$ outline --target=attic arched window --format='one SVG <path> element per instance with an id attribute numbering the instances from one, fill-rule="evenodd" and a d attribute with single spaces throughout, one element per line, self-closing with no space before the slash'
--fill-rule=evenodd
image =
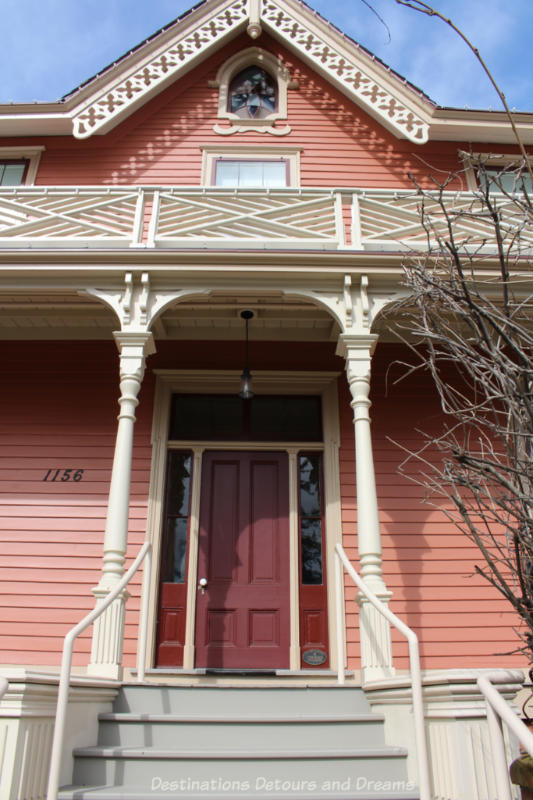
<path id="1" fill-rule="evenodd" d="M 253 65 L 241 70 L 231 81 L 229 86 L 227 110 L 243 119 L 264 119 L 277 111 L 278 99 L 278 92 L 277 83 L 266 70 L 259 66 Z"/>
<path id="2" fill-rule="evenodd" d="M 297 84 L 290 81 L 289 72 L 282 62 L 272 54 L 257 47 L 252 47 L 238 53 L 227 60 L 220 68 L 214 81 L 210 85 L 219 89 L 218 119 L 228 120 L 229 125 L 214 125 L 215 133 L 226 135 L 251 130 L 282 136 L 290 133 L 290 127 L 286 125 L 276 127 L 277 120 L 287 120 L 287 89 L 297 88 Z"/>

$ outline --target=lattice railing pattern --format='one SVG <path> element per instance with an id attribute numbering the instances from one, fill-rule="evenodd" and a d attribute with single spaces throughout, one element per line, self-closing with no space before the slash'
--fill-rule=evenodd
<path id="1" fill-rule="evenodd" d="M 182 243 L 190 246 L 197 240 L 205 240 L 212 246 L 217 242 L 223 245 L 255 244 L 261 242 L 286 246 L 293 242 L 301 246 L 308 244 L 316 247 L 327 246 L 335 247 L 339 242 L 335 209 L 335 196 L 331 193 L 272 192 L 256 191 L 250 192 L 205 193 L 200 194 L 191 192 L 162 193 L 155 199 L 151 230 L 151 238 L 156 245 L 176 246 Z"/>
<path id="2" fill-rule="evenodd" d="M 449 235 L 447 221 L 437 199 L 424 198 L 424 210 L 431 227 L 430 235 L 421 223 L 422 197 L 416 193 L 366 190 L 354 193 L 353 237 L 352 242 L 363 249 L 379 250 L 404 249 L 420 250 L 435 242 L 438 236 L 446 239 Z M 444 198 L 448 215 L 452 219 L 455 242 L 460 246 L 471 250 L 479 248 L 494 249 L 494 226 L 487 213 L 473 194 L 465 192 L 458 193 L 446 192 Z M 533 226 L 524 226 L 524 215 L 517 212 L 517 206 L 502 197 L 499 204 L 504 235 L 509 240 L 520 229 L 521 245 L 529 249 L 533 246 Z"/>
<path id="3" fill-rule="evenodd" d="M 63 189 L 0 190 L 0 244 L 23 245 L 34 241 L 41 245 L 58 243 L 63 246 L 68 240 L 77 244 L 86 243 L 125 246 L 133 242 L 136 219 L 139 215 L 139 207 L 142 202 L 142 196 L 136 189 L 107 191 L 103 189 L 79 190 L 70 187 Z"/>
<path id="4" fill-rule="evenodd" d="M 420 250 L 428 247 L 428 235 L 421 222 L 421 197 L 413 192 L 365 189 L 325 190 L 321 189 L 231 190 L 212 187 L 129 187 L 119 188 L 93 187 L 22 187 L 0 189 L 0 247 L 65 248 L 93 247 L 204 248 L 268 248 L 351 249 L 375 251 Z M 490 220 L 471 193 L 445 193 L 446 208 L 453 217 L 454 235 L 457 243 L 470 249 L 494 250 L 494 230 Z M 508 240 L 519 231 L 521 252 L 533 250 L 533 226 L 525 225 L 515 205 L 501 197 L 500 204 L 503 229 Z M 424 198 L 425 210 L 431 223 L 433 243 L 436 235 L 447 236 L 446 219 L 436 200 Z"/>

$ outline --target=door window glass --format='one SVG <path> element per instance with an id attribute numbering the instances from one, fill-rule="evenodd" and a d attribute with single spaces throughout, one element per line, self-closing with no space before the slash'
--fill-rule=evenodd
<path id="1" fill-rule="evenodd" d="M 322 555 L 323 541 L 323 524 L 322 511 L 323 505 L 321 467 L 321 454 L 300 454 L 299 459 L 300 544 L 301 558 L 301 581 L 303 585 L 318 585 L 323 583 L 323 559 Z"/>
<path id="2" fill-rule="evenodd" d="M 164 555 L 162 565 L 162 581 L 172 583 L 185 583 L 187 539 L 189 516 L 191 477 L 191 454 L 171 450 L 168 455 L 166 502 L 166 520 L 164 542 Z"/>

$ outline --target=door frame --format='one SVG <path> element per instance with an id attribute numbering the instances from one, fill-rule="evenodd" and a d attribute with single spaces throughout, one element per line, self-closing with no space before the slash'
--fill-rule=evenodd
<path id="1" fill-rule="evenodd" d="M 254 388 L 257 393 L 268 394 L 320 395 L 322 400 L 323 442 L 315 442 L 168 442 L 171 397 L 173 393 L 232 394 L 238 391 L 240 375 L 239 371 L 155 370 L 156 382 L 152 430 L 152 458 L 147 520 L 147 539 L 152 543 L 153 553 L 151 572 L 149 579 L 149 599 L 148 640 L 146 669 L 153 669 L 157 626 L 158 597 L 167 449 L 189 450 L 193 455 L 193 477 L 191 486 L 186 630 L 183 666 L 177 672 L 194 672 L 194 648 L 199 522 L 201 490 L 202 455 L 205 450 L 270 451 L 288 452 L 289 466 L 290 603 L 291 636 L 290 653 L 290 671 L 300 671 L 299 620 L 298 479 L 298 453 L 303 450 L 323 452 L 326 543 L 326 566 L 330 663 L 333 670 L 337 670 L 337 626 L 335 590 L 335 545 L 342 540 L 340 496 L 339 452 L 340 438 L 337 382 L 340 372 L 254 371 Z M 344 643 L 344 628 L 339 632 Z M 161 673 L 168 672 L 168 668 L 161 668 Z"/>

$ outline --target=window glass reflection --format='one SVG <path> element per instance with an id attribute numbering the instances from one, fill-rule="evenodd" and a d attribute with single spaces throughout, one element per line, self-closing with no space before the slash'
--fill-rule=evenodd
<path id="1" fill-rule="evenodd" d="M 302 585 L 312 585 L 323 584 L 323 562 L 322 558 L 323 536 L 322 510 L 323 502 L 322 494 L 321 467 L 322 459 L 320 454 L 301 454 L 299 458 L 300 537 Z"/>
<path id="2" fill-rule="evenodd" d="M 187 541 L 191 480 L 191 457 L 190 453 L 171 451 L 168 457 L 165 536 L 163 565 L 162 569 L 164 582 L 181 583 L 185 582 Z"/>

